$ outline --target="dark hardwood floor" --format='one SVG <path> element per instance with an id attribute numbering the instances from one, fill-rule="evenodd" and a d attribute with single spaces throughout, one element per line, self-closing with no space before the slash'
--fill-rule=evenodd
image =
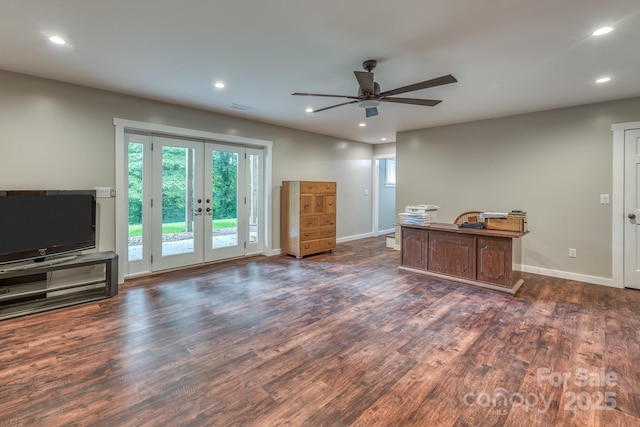
<path id="1" fill-rule="evenodd" d="M 640 425 L 640 293 L 527 274 L 522 289 L 513 297 L 398 271 L 399 252 L 385 248 L 384 236 L 339 244 L 336 251 L 299 260 L 284 256 L 250 258 L 127 281 L 116 298 L 0 322 L 0 426 L 278 426 L 469 426 Z"/>

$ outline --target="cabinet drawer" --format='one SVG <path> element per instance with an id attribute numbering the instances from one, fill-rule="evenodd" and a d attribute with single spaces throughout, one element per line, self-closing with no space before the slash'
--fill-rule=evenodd
<path id="1" fill-rule="evenodd" d="M 335 227 L 336 221 L 336 215 L 334 214 L 326 214 L 324 215 L 320 215 L 318 218 L 318 226 L 321 227 Z"/>
<path id="2" fill-rule="evenodd" d="M 322 239 L 305 242 L 300 244 L 300 255 L 302 256 L 324 251 L 332 250 L 335 249 L 336 242 L 335 238 L 328 238 L 326 239 Z"/>
<path id="3" fill-rule="evenodd" d="M 326 182 L 304 181 L 300 181 L 300 189 L 301 193 L 336 193 L 336 182 Z"/>
<path id="4" fill-rule="evenodd" d="M 315 215 L 312 215 L 308 216 L 302 216 L 300 219 L 300 229 L 303 230 L 315 229 L 318 227 L 319 223 L 319 216 Z"/>
<path id="5" fill-rule="evenodd" d="M 335 228 L 322 229 L 302 231 L 301 234 L 301 241 L 305 241 L 321 239 L 335 237 Z"/>

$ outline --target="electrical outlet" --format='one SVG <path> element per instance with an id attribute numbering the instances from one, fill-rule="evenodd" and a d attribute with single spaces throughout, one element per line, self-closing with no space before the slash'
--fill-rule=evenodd
<path id="1" fill-rule="evenodd" d="M 569 257 L 575 258 L 577 257 L 577 253 L 575 248 L 569 248 Z"/>

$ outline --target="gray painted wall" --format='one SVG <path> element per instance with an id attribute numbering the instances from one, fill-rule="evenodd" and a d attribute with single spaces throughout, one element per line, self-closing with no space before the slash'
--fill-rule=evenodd
<path id="1" fill-rule="evenodd" d="M 280 226 L 279 190 L 282 180 L 304 179 L 338 181 L 337 237 L 344 238 L 371 233 L 371 198 L 363 195 L 363 190 L 371 187 L 373 149 L 371 145 L 338 139 L 176 105 L 73 85 L 4 71 L 0 72 L 0 189 L 91 189 L 97 186 L 115 186 L 115 155 L 113 118 L 119 118 L 273 141 L 273 193 L 271 219 L 272 249 L 280 249 Z M 99 199 L 98 250 L 113 250 L 115 246 L 115 199 Z"/>
<path id="2" fill-rule="evenodd" d="M 397 143 L 393 142 L 391 143 L 377 144 L 373 146 L 374 148 L 374 155 L 395 155 L 396 149 L 396 144 Z"/>
<path id="3" fill-rule="evenodd" d="M 398 179 L 396 210 L 409 204 L 427 203 L 441 206 L 438 217 L 441 222 L 452 222 L 458 213 L 469 210 L 506 211 L 520 209 L 527 211 L 530 233 L 523 238 L 522 265 L 603 278 L 612 278 L 612 226 L 611 205 L 600 205 L 599 195 L 612 193 L 612 124 L 640 120 L 640 97 L 622 100 L 400 133 L 397 137 L 396 150 Z M 569 247 L 577 249 L 577 258 L 568 258 Z"/>

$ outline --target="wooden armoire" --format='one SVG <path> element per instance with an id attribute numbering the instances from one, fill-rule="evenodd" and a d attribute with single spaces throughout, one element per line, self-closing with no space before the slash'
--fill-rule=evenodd
<path id="1" fill-rule="evenodd" d="M 336 244 L 336 182 L 316 181 L 283 181 L 281 195 L 281 244 L 283 253 L 301 258 L 306 255 L 333 250 Z"/>

